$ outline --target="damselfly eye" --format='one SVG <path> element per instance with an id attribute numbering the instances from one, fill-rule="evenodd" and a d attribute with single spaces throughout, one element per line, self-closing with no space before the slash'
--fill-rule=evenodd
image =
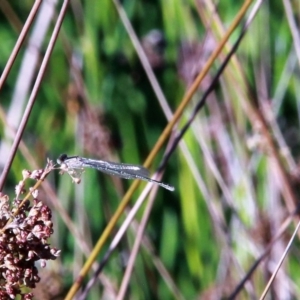
<path id="1" fill-rule="evenodd" d="M 66 155 L 68 154 L 62 154 L 58 157 L 57 162 L 58 164 L 62 164 L 68 156 Z"/>

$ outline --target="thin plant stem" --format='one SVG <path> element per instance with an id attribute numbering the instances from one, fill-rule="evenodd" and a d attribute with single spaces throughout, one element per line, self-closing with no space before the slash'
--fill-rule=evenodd
<path id="1" fill-rule="evenodd" d="M 21 47 L 23 43 L 31 25 L 42 2 L 41 0 L 36 0 L 24 25 L 21 32 L 8 60 L 6 65 L 0 78 L 0 90 L 1 90 L 6 79 L 18 54 Z"/>
<path id="2" fill-rule="evenodd" d="M 300 227 L 300 221 L 299 221 L 289 242 L 285 250 L 274 271 L 265 289 L 260 298 L 260 300 L 266 299 L 264 298 L 266 297 L 268 290 L 269 292 L 270 287 L 274 280 L 281 266 L 291 247 L 297 233 Z"/>
<path id="3" fill-rule="evenodd" d="M 56 41 L 67 9 L 70 0 L 65 0 L 63 4 L 51 37 L 43 60 L 33 88 L 27 105 L 19 127 L 17 132 L 8 158 L 0 178 L 0 191 L 2 191 L 6 178 L 17 150 L 20 142 L 27 123 L 33 107 L 37 96 L 38 91 L 42 81 L 48 63 L 54 47 Z"/>

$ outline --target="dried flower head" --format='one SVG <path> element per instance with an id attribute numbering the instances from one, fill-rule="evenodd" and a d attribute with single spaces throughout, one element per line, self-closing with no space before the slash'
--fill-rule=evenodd
<path id="1" fill-rule="evenodd" d="M 55 260 L 61 251 L 51 247 L 47 241 L 53 232 L 52 215 L 50 208 L 37 199 L 38 194 L 37 189 L 29 188 L 30 192 L 33 198 L 33 202 L 31 205 L 29 200 L 24 201 L 19 197 L 25 193 L 25 182 L 28 178 L 39 179 L 44 179 L 46 175 L 53 169 L 53 164 L 48 162 L 47 167 L 43 170 L 38 170 L 31 172 L 27 171 L 23 171 L 23 180 L 19 182 L 15 189 L 16 197 L 10 206 L 8 195 L 0 194 L 0 264 L 1 268 L 0 277 L 0 299 L 14 299 L 17 295 L 21 295 L 23 299 L 33 299 L 33 293 L 22 293 L 24 287 L 34 288 L 40 279 L 35 263 L 39 260 L 42 267 L 46 267 L 46 261 L 50 259 Z"/>

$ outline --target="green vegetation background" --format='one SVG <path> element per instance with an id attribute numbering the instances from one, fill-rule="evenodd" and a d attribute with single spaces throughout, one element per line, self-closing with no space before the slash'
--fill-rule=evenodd
<path id="1" fill-rule="evenodd" d="M 162 181 L 175 185 L 175 193 L 160 189 L 147 227 L 146 236 L 153 248 L 151 252 L 145 241 L 136 262 L 127 295 L 129 299 L 211 299 L 220 299 L 230 294 L 277 231 L 287 213 L 285 206 L 281 200 L 281 190 L 259 130 L 253 126 L 242 104 L 252 98 L 241 100 L 235 91 L 239 88 L 236 80 L 230 80 L 232 75 L 222 77 L 207 106 L 202 110 L 184 139 L 191 156 L 191 162 L 187 164 L 187 154 L 178 148 L 167 165 Z M 62 153 L 99 158 L 106 158 L 129 163 L 142 164 L 167 124 L 167 120 L 159 104 L 128 35 L 112 1 L 72 1 L 66 15 L 23 138 L 24 143 L 40 168 L 45 165 L 47 157 L 54 160 Z M 246 82 L 259 104 L 278 108 L 277 112 L 273 111 L 275 125 L 270 127 L 271 135 L 281 134 L 296 166 L 299 155 L 299 62 L 296 57 L 294 40 L 289 25 L 289 18 L 281 1 L 271 1 L 263 4 L 236 54 L 246 78 Z M 161 60 L 154 72 L 171 109 L 175 111 L 188 87 L 207 59 L 203 49 L 211 53 L 221 39 L 214 29 L 216 25 L 208 10 L 209 1 L 125 1 L 121 2 L 139 39 L 145 42 L 156 29 L 165 37 L 156 50 Z M 49 180 L 61 202 L 90 247 L 94 245 L 131 182 L 113 178 L 88 169 L 84 174 L 80 185 L 74 185 L 68 175 L 60 176 L 57 172 L 50 175 Z M 60 259 L 47 265 L 44 277 L 58 285 L 57 292 L 65 294 L 89 253 L 83 253 L 57 212 L 53 211 L 56 232 L 51 244 L 62 250 Z M 4 67 L 34 1 L 13 1 L 9 3 L 12 13 L 2 3 L 0 7 L 0 71 Z M 105 280 L 97 282 L 88 299 L 105 299 L 112 287 L 117 291 L 135 235 L 134 225 L 104 269 Z M 286 237 L 278 242 L 267 260 L 262 263 L 254 274 L 250 284 L 254 295 L 260 295 L 287 242 L 288 231 Z M 299 252 L 296 245 L 282 268 L 282 282 L 292 286 L 290 295 L 299 296 Z M 0 94 L 0 108 L 8 112 L 28 40 L 27 39 Z M 13 196 L 13 190 L 21 175 L 21 169 L 33 167 L 21 150 L 17 152 L 4 191 Z M 228 28 L 244 1 L 220 1 L 216 11 L 224 28 Z M 83 102 L 70 67 L 73 58 L 77 62 L 87 101 Z M 157 258 L 169 273 L 180 294 L 167 284 L 166 276 L 157 268 Z M 205 89 L 204 83 L 200 88 L 193 102 L 186 110 L 180 124 L 187 120 L 195 104 Z M 293 16 L 299 29 L 300 11 L 299 3 L 292 1 Z M 40 52 L 40 60 L 45 51 L 56 17 L 55 15 Z M 4 131 L 8 126 L 2 118 L 0 125 L 0 139 L 4 141 Z M 164 155 L 161 151 L 151 169 L 153 173 Z M 250 299 L 251 289 L 244 289 L 240 299 Z M 210 81 L 221 61 L 217 61 L 206 80 Z M 210 204 L 221 215 L 220 219 L 211 214 Z M 218 223 L 224 217 L 226 227 L 223 232 Z M 228 203 L 224 190 L 228 192 L 233 203 Z M 216 174 L 220 175 L 225 186 L 221 187 Z M 142 189 L 143 184 L 133 198 L 134 203 Z M 273 295 L 279 295 L 279 288 L 273 287 Z M 142 215 L 142 210 L 135 219 L 137 223 Z M 239 30 L 229 41 L 234 42 Z M 40 288 L 46 292 L 45 281 Z M 195 175 L 194 167 L 200 175 L 201 179 Z M 254 147 L 248 147 L 254 140 Z M 185 49 L 189 44 L 190 52 Z M 57 14 L 61 3 L 56 8 Z"/>

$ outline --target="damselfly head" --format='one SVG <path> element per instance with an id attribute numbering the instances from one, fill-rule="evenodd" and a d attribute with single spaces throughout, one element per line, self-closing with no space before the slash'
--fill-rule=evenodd
<path id="1" fill-rule="evenodd" d="M 66 155 L 68 154 L 61 154 L 57 159 L 57 163 L 60 164 L 62 164 L 68 156 Z"/>

